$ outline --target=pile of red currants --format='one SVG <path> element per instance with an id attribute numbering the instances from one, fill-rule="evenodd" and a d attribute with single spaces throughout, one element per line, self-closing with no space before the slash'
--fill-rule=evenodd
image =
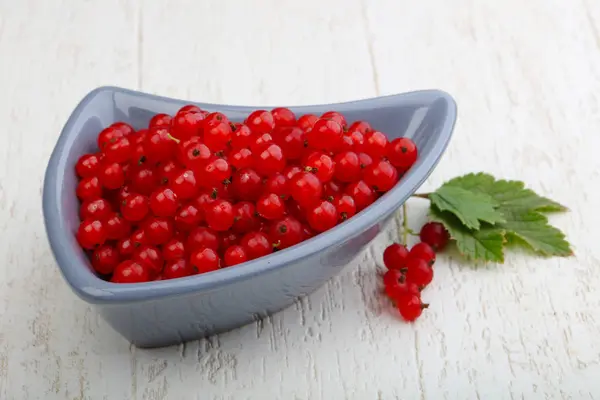
<path id="1" fill-rule="evenodd" d="M 341 113 L 330 111 L 320 116 L 304 115 L 298 117 L 288 108 L 254 111 L 242 122 L 232 122 L 222 113 L 205 111 L 193 105 L 186 105 L 174 115 L 158 114 L 151 119 L 147 129 L 135 130 L 124 122 L 115 123 L 101 131 L 97 138 L 98 152 L 81 156 L 74 168 L 80 179 L 76 193 L 81 202 L 80 211 L 81 223 L 76 234 L 77 240 L 90 257 L 92 266 L 101 277 L 116 283 L 132 283 L 186 277 L 240 264 L 289 247 L 334 227 L 369 206 L 382 194 L 391 189 L 417 159 L 417 148 L 409 138 L 400 138 L 389 141 L 385 134 L 373 129 L 365 120 L 349 124 Z"/>

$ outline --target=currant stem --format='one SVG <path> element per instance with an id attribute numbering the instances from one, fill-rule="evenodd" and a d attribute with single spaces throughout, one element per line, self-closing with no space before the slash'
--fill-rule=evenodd
<path id="1" fill-rule="evenodd" d="M 425 199 L 429 199 L 429 197 L 431 193 L 418 193 L 414 194 L 410 197 L 415 197 Z"/>
<path id="2" fill-rule="evenodd" d="M 180 143 L 180 140 L 176 138 L 169 134 L 167 134 L 168 138 L 174 141 L 178 144 Z"/>
<path id="3" fill-rule="evenodd" d="M 402 224 L 403 229 L 402 232 L 402 243 L 405 247 L 407 245 L 408 235 L 409 231 L 407 213 L 407 207 L 405 202 L 402 206 L 403 219 Z"/>

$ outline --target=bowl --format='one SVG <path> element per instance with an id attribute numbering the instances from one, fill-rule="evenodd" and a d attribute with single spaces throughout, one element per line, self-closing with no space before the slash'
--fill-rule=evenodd
<path id="1" fill-rule="evenodd" d="M 335 104 L 289 107 L 297 114 L 313 113 L 318 115 L 329 110 L 341 111 L 349 121 L 366 120 L 376 129 L 384 132 L 390 137 L 412 137 L 419 149 L 418 160 L 396 186 L 370 206 L 347 221 L 320 235 L 287 249 L 234 267 L 180 279 L 134 284 L 116 284 L 102 280 L 95 273 L 74 237 L 79 223 L 78 202 L 74 192 L 78 181 L 73 167 L 81 154 L 96 151 L 96 137 L 100 130 L 117 121 L 125 121 L 138 130 L 146 126 L 154 114 L 163 112 L 173 114 L 182 106 L 191 102 L 162 97 L 114 87 L 101 87 L 90 92 L 77 106 L 66 123 L 50 158 L 45 175 L 43 194 L 43 210 L 48 240 L 62 275 L 76 294 L 85 301 L 96 306 L 100 314 L 113 328 L 138 347 L 157 347 L 188 341 L 231 329 L 256 320 L 289 306 L 299 297 L 311 293 L 344 268 L 377 234 L 394 213 L 419 187 L 434 169 L 450 140 L 456 117 L 456 104 L 448 94 L 435 89 Z M 222 112 L 234 121 L 240 121 L 257 107 L 194 103 L 205 110 Z"/>

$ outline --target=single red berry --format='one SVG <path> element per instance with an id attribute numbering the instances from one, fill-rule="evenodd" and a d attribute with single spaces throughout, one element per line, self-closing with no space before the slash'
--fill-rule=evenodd
<path id="1" fill-rule="evenodd" d="M 145 220 L 144 225 L 144 230 L 146 234 L 146 238 L 149 243 L 153 245 L 161 245 L 166 243 L 173 237 L 174 233 L 174 228 L 172 220 L 165 217 L 161 217 L 155 216 L 149 218 Z"/>
<path id="2" fill-rule="evenodd" d="M 192 231 L 203 219 L 203 212 L 198 208 L 196 204 L 190 203 L 182 206 L 176 213 L 174 220 L 175 227 L 178 231 L 187 232 Z"/>
<path id="3" fill-rule="evenodd" d="M 215 188 L 202 188 L 200 193 L 193 201 L 195 205 L 202 214 L 203 215 L 205 207 L 208 205 L 219 197 L 219 191 Z"/>
<path id="4" fill-rule="evenodd" d="M 337 197 L 336 197 L 333 204 L 336 208 L 338 219 L 341 223 L 342 222 L 352 217 L 356 214 L 356 206 L 354 200 L 351 196 L 347 195 L 342 195 Z"/>
<path id="5" fill-rule="evenodd" d="M 418 285 L 408 282 L 405 275 L 396 270 L 388 270 L 384 275 L 384 281 L 385 283 L 384 288 L 388 297 L 397 301 L 402 301 L 405 296 L 420 296 L 421 292 Z"/>
<path id="6" fill-rule="evenodd" d="M 363 152 L 365 139 L 364 138 L 364 134 L 358 131 L 350 131 L 344 136 L 348 136 L 351 139 L 352 143 L 352 150 L 357 153 L 359 153 Z"/>
<path id="7" fill-rule="evenodd" d="M 167 185 L 171 183 L 174 179 L 181 171 L 180 166 L 174 160 L 170 160 L 160 164 L 155 170 L 154 174 L 156 182 L 160 185 Z"/>
<path id="8" fill-rule="evenodd" d="M 289 160 L 296 160 L 302 157 L 306 148 L 306 134 L 301 128 L 295 127 L 286 127 L 281 130 L 279 136 L 275 137 L 275 142 L 281 147 L 285 156 Z"/>
<path id="9" fill-rule="evenodd" d="M 196 196 L 199 190 L 199 183 L 198 183 L 194 173 L 192 170 L 183 170 L 175 177 L 171 183 L 171 188 L 173 192 L 174 192 L 178 199 L 183 200 L 189 199 Z"/>
<path id="10" fill-rule="evenodd" d="M 174 216 L 178 208 L 178 202 L 177 197 L 173 191 L 169 188 L 164 187 L 155 191 L 150 195 L 149 200 L 149 205 L 150 209 L 154 215 L 162 217 L 169 217 Z"/>
<path id="11" fill-rule="evenodd" d="M 85 154 L 79 158 L 76 164 L 75 168 L 77 175 L 81 178 L 89 178 L 98 175 L 100 168 L 100 161 L 98 155 L 94 154 Z"/>
<path id="12" fill-rule="evenodd" d="M 225 159 L 221 158 L 215 158 L 206 164 L 203 170 L 202 174 L 202 178 L 205 179 L 208 185 L 217 185 L 222 183 L 226 181 L 230 181 L 232 175 L 232 171 L 230 165 Z"/>
<path id="13" fill-rule="evenodd" d="M 79 183 L 76 190 L 76 194 L 79 199 L 83 201 L 97 198 L 101 197 L 102 193 L 102 188 L 99 181 L 98 177 L 93 176 L 88 178 L 83 178 Z"/>
<path id="14" fill-rule="evenodd" d="M 253 132 L 257 134 L 269 133 L 274 129 L 275 123 L 273 116 L 270 111 L 260 110 L 256 110 L 250 114 L 246 120 L 246 124 L 251 130 Z"/>
<path id="15" fill-rule="evenodd" d="M 111 207 L 108 201 L 102 198 L 98 198 L 96 199 L 88 200 L 83 203 L 80 208 L 80 216 L 81 220 L 90 219 L 94 219 L 102 221 L 106 220 L 112 213 Z"/>
<path id="16" fill-rule="evenodd" d="M 76 237 L 79 243 L 83 248 L 88 249 L 92 249 L 98 246 L 103 244 L 106 240 L 106 230 L 104 224 L 98 220 L 88 219 L 81 222 L 78 229 Z"/>
<path id="17" fill-rule="evenodd" d="M 281 107 L 280 108 L 276 108 L 271 111 L 275 125 L 281 127 L 285 127 L 294 126 L 296 123 L 296 117 L 294 113 L 290 109 Z"/>
<path id="18" fill-rule="evenodd" d="M 356 206 L 357 212 L 362 210 L 372 204 L 376 199 L 376 195 L 369 185 L 368 185 L 362 180 L 355 182 L 351 183 L 345 188 L 345 193 L 351 196 L 354 200 Z"/>
<path id="19" fill-rule="evenodd" d="M 345 151 L 347 152 L 338 153 L 334 159 L 335 163 L 335 167 L 334 176 L 336 180 L 347 183 L 359 180 L 361 176 L 361 168 L 360 161 L 358 156 L 355 152 L 351 151 Z"/>
<path id="20" fill-rule="evenodd" d="M 245 235 L 240 241 L 240 245 L 246 250 L 247 256 L 249 260 L 255 259 L 272 253 L 273 250 L 268 238 L 264 233 L 260 232 L 250 232 Z"/>
<path id="21" fill-rule="evenodd" d="M 322 114 L 320 118 L 326 120 L 332 120 L 337 122 L 343 128 L 347 128 L 347 123 L 345 118 L 341 113 L 334 111 L 329 111 Z"/>
<path id="22" fill-rule="evenodd" d="M 207 124 L 213 122 L 221 122 L 230 123 L 230 121 L 226 115 L 222 113 L 218 112 L 214 112 L 207 114 L 205 118 L 205 124 Z"/>
<path id="23" fill-rule="evenodd" d="M 330 181 L 334 175 L 335 165 L 331 157 L 322 152 L 318 151 L 314 151 L 308 154 L 304 162 L 304 169 L 316 175 L 319 180 L 323 183 Z"/>
<path id="24" fill-rule="evenodd" d="M 138 167 L 140 168 L 146 166 L 151 165 L 148 159 L 147 153 L 143 143 L 137 143 L 133 148 L 131 154 L 130 166 L 134 167 L 134 168 Z"/>
<path id="25" fill-rule="evenodd" d="M 146 139 L 148 134 L 148 130 L 146 129 L 142 129 L 128 136 L 128 138 L 133 147 L 135 148 L 136 146 L 144 143 Z M 132 160 L 136 160 L 133 157 Z"/>
<path id="26" fill-rule="evenodd" d="M 202 134 L 204 115 L 198 112 L 183 112 L 179 111 L 175 116 L 171 122 L 171 128 L 172 136 L 181 140 L 185 140 L 193 136 L 198 136 Z"/>
<path id="27" fill-rule="evenodd" d="M 336 152 L 339 152 L 354 151 L 354 142 L 352 137 L 346 134 L 344 134 L 341 139 L 341 140 L 340 144 L 336 150 Z"/>
<path id="28" fill-rule="evenodd" d="M 156 127 L 149 130 L 144 146 L 147 156 L 151 161 L 156 162 L 167 161 L 173 157 L 177 149 L 177 143 L 173 139 L 168 129 L 164 127 Z"/>
<path id="29" fill-rule="evenodd" d="M 308 209 L 307 218 L 309 224 L 311 228 L 318 232 L 323 232 L 332 228 L 336 225 L 338 220 L 338 216 L 337 211 L 335 207 L 331 202 L 327 201 L 322 201 L 312 208 Z"/>
<path id="30" fill-rule="evenodd" d="M 248 126 L 243 124 L 234 124 L 232 128 L 233 132 L 231 142 L 231 147 L 235 149 L 245 148 L 249 148 L 254 142 L 254 135 Z"/>
<path id="31" fill-rule="evenodd" d="M 165 264 L 162 275 L 163 279 L 173 279 L 186 277 L 194 274 L 194 270 L 190 265 L 185 259 L 178 259 L 176 260 L 170 260 Z"/>
<path id="32" fill-rule="evenodd" d="M 380 160 L 372 164 L 363 171 L 363 178 L 365 182 L 379 192 L 386 192 L 392 188 L 398 181 L 398 173 L 395 167 L 385 160 Z"/>
<path id="33" fill-rule="evenodd" d="M 408 249 L 403 245 L 397 243 L 393 243 L 384 250 L 383 257 L 384 265 L 390 270 L 399 270 L 405 268 L 408 255 Z"/>
<path id="34" fill-rule="evenodd" d="M 234 174 L 232 179 L 231 188 L 236 197 L 241 200 L 255 201 L 260 195 L 262 191 L 262 182 L 261 178 L 256 171 L 250 168 L 245 168 L 238 171 Z"/>
<path id="35" fill-rule="evenodd" d="M 344 187 L 338 182 L 332 180 L 323 184 L 323 197 L 328 200 L 331 201 L 343 194 Z"/>
<path id="36" fill-rule="evenodd" d="M 220 260 L 215 250 L 208 248 L 204 248 L 194 251 L 190 258 L 190 263 L 193 269 L 196 274 L 200 274 L 215 271 L 219 269 Z"/>
<path id="37" fill-rule="evenodd" d="M 406 275 L 406 279 L 410 282 L 414 283 L 420 287 L 424 287 L 428 285 L 433 279 L 434 272 L 432 266 L 428 264 L 425 260 L 409 256 L 406 261 L 406 266 L 407 270 Z"/>
<path id="38" fill-rule="evenodd" d="M 316 122 L 311 130 L 307 132 L 307 138 L 309 146 L 314 149 L 329 151 L 333 151 L 339 146 L 343 132 L 340 124 L 334 120 L 328 119 L 321 119 Z"/>
<path id="39" fill-rule="evenodd" d="M 131 194 L 125 201 L 121 206 L 121 213 L 126 220 L 134 222 L 139 221 L 145 218 L 149 211 L 148 200 L 145 196 Z"/>
<path id="40" fill-rule="evenodd" d="M 130 184 L 133 191 L 146 196 L 152 193 L 156 188 L 158 183 L 156 178 L 154 174 L 154 170 L 146 167 L 142 167 L 134 169 L 130 176 Z"/>
<path id="41" fill-rule="evenodd" d="M 220 238 L 219 251 L 223 251 L 228 248 L 239 243 L 240 236 L 237 234 L 233 232 L 227 231 L 229 232 L 223 232 L 223 234 Z"/>
<path id="42" fill-rule="evenodd" d="M 373 164 L 373 158 L 369 155 L 365 153 L 358 153 L 359 161 L 361 169 L 363 170 L 367 168 L 371 165 Z"/>
<path id="43" fill-rule="evenodd" d="M 106 161 L 109 162 L 123 163 L 129 161 L 132 156 L 134 148 L 127 137 L 122 137 L 117 140 L 113 143 L 108 143 L 104 148 L 104 152 Z"/>
<path id="44" fill-rule="evenodd" d="M 303 171 L 302 170 L 299 166 L 295 165 L 288 165 L 282 172 L 283 176 L 284 175 L 288 182 L 298 173 Z"/>
<path id="45" fill-rule="evenodd" d="M 309 172 L 300 172 L 294 176 L 290 182 L 290 193 L 292 197 L 299 204 L 304 207 L 309 207 L 315 205 L 320 200 L 323 190 L 323 186 L 320 180 L 313 174 Z"/>
<path id="46" fill-rule="evenodd" d="M 127 136 L 131 134 L 135 131 L 132 126 L 124 122 L 116 122 L 109 126 L 122 132 L 123 136 Z"/>
<path id="47" fill-rule="evenodd" d="M 204 128 L 204 140 L 207 146 L 214 152 L 225 150 L 232 139 L 232 129 L 229 123 L 223 122 L 213 121 L 206 124 Z"/>
<path id="48" fill-rule="evenodd" d="M 208 204 L 204 210 L 206 221 L 210 228 L 216 231 L 226 231 L 231 228 L 234 222 L 234 213 L 232 204 L 228 201 L 221 199 L 216 199 L 216 200 Z"/>
<path id="49" fill-rule="evenodd" d="M 285 206 L 284 202 L 279 195 L 272 193 L 268 193 L 261 196 L 258 200 L 256 204 L 256 209 L 259 214 L 264 218 L 268 220 L 273 220 L 281 218 L 285 213 Z"/>
<path id="50" fill-rule="evenodd" d="M 202 109 L 195 105 L 189 104 L 182 107 L 178 110 L 178 113 L 192 112 L 193 113 L 203 113 Z"/>
<path id="51" fill-rule="evenodd" d="M 152 117 L 149 123 L 149 128 L 157 127 L 162 126 L 170 126 L 171 122 L 172 119 L 170 115 L 162 113 L 160 113 Z"/>
<path id="52" fill-rule="evenodd" d="M 286 207 L 287 213 L 295 218 L 302 223 L 306 223 L 306 212 L 304 208 L 298 204 L 295 200 L 289 198 L 286 202 Z"/>
<path id="53" fill-rule="evenodd" d="M 110 189 L 116 189 L 120 187 L 124 184 L 125 180 L 125 175 L 122 168 L 120 164 L 116 163 L 109 163 L 105 164 L 101 167 L 99 175 L 100 181 L 105 188 Z"/>
<path id="54" fill-rule="evenodd" d="M 312 129 L 314 125 L 319 119 L 316 115 L 311 114 L 307 114 L 300 117 L 297 122 L 297 126 L 305 131 Z"/>
<path id="55" fill-rule="evenodd" d="M 162 248 L 162 256 L 165 261 L 173 261 L 185 258 L 186 253 L 185 248 L 183 241 L 178 238 L 173 238 L 167 242 Z"/>
<path id="56" fill-rule="evenodd" d="M 177 160 L 191 170 L 202 170 L 214 157 L 213 153 L 209 147 L 205 144 L 197 141 L 193 142 L 189 141 L 184 144 L 182 142 L 178 147 Z"/>
<path id="57" fill-rule="evenodd" d="M 364 121 L 357 121 L 353 123 L 352 123 L 348 129 L 349 134 L 350 133 L 354 132 L 358 132 L 364 135 L 365 134 L 373 130 L 371 126 L 368 122 Z"/>
<path id="58" fill-rule="evenodd" d="M 116 283 L 123 283 L 125 284 L 146 282 L 150 281 L 150 273 L 148 268 L 132 260 L 125 260 L 118 265 L 115 269 L 112 276 L 111 282 Z"/>
<path id="59" fill-rule="evenodd" d="M 434 251 L 438 251 L 443 250 L 446 246 L 450 238 L 449 232 L 446 229 L 442 223 L 436 222 L 431 222 L 424 224 L 420 231 L 420 238 L 422 242 L 426 243 L 431 246 Z"/>
<path id="60" fill-rule="evenodd" d="M 131 236 L 130 240 L 134 250 L 142 246 L 143 245 L 148 244 L 146 237 L 146 235 L 145 230 L 140 228 L 135 231 Z"/>
<path id="61" fill-rule="evenodd" d="M 133 192 L 129 185 L 126 184 L 121 187 L 117 192 L 117 199 L 119 203 L 119 208 L 121 207 L 120 206 Z"/>
<path id="62" fill-rule="evenodd" d="M 245 248 L 239 245 L 234 245 L 227 248 L 224 253 L 224 262 L 227 267 L 232 266 L 240 264 L 246 262 L 248 259 Z"/>
<path id="63" fill-rule="evenodd" d="M 409 252 L 409 257 L 422 259 L 428 263 L 429 265 L 433 265 L 436 259 L 436 256 L 434 250 L 427 243 L 421 242 L 413 246 Z"/>
<path id="64" fill-rule="evenodd" d="M 271 242 L 278 251 L 292 246 L 301 242 L 304 238 L 304 236 L 301 223 L 295 218 L 290 216 L 287 216 L 273 223 L 270 227 L 268 235 Z"/>
<path id="65" fill-rule="evenodd" d="M 107 237 L 110 240 L 117 240 L 122 239 L 128 237 L 131 232 L 131 225 L 124 217 L 117 213 L 111 213 L 106 219 L 104 224 L 106 229 Z"/>
<path id="66" fill-rule="evenodd" d="M 158 248 L 148 245 L 142 245 L 133 252 L 132 260 L 148 268 L 153 272 L 157 274 L 161 272 L 163 267 L 163 260 L 162 255 Z"/>
<path id="67" fill-rule="evenodd" d="M 372 131 L 365 134 L 364 136 L 365 142 L 364 140 L 363 148 L 364 152 L 375 158 L 380 158 L 385 156 L 387 151 L 388 140 L 385 134 L 381 132 L 377 131 Z"/>
<path id="68" fill-rule="evenodd" d="M 288 182 L 287 178 L 281 173 L 277 173 L 267 178 L 264 184 L 264 193 L 273 193 L 284 199 L 289 195 L 289 191 Z"/>
<path id="69" fill-rule="evenodd" d="M 390 142 L 387 148 L 387 156 L 391 164 L 393 165 L 402 171 L 407 171 L 416 162 L 418 155 L 418 151 L 414 142 L 408 138 L 398 138 Z"/>
<path id="70" fill-rule="evenodd" d="M 255 148 L 257 152 L 253 151 L 254 164 L 254 168 L 261 176 L 268 176 L 282 172 L 286 165 L 286 160 L 283 154 L 281 147 L 273 143 L 266 143 Z"/>
<path id="71" fill-rule="evenodd" d="M 245 233 L 249 232 L 258 228 L 258 220 L 255 215 L 256 211 L 254 204 L 250 202 L 246 201 L 241 201 L 233 205 L 234 221 L 232 228 L 234 232 L 241 233 Z"/>
<path id="72" fill-rule="evenodd" d="M 109 126 L 101 131 L 98 136 L 97 141 L 98 146 L 100 150 L 104 150 L 105 146 L 111 143 L 115 143 L 119 139 L 124 136 L 123 132 L 115 127 Z"/>
<path id="73" fill-rule="evenodd" d="M 217 251 L 219 247 L 219 239 L 217 235 L 214 231 L 207 227 L 202 227 L 202 226 L 194 229 L 189 235 L 185 246 L 187 251 L 192 252 L 204 248 L 209 248 Z"/>
<path id="74" fill-rule="evenodd" d="M 253 159 L 251 150 L 247 148 L 240 148 L 232 151 L 230 154 L 228 159 L 230 164 L 237 169 L 249 168 L 253 166 Z"/>
<path id="75" fill-rule="evenodd" d="M 402 300 L 397 302 L 397 306 L 402 317 L 405 321 L 411 322 L 417 319 L 422 313 L 422 309 L 428 308 L 428 304 L 423 304 L 419 296 L 414 295 L 410 296 L 402 297 Z"/>
<path id="76" fill-rule="evenodd" d="M 268 133 L 264 133 L 264 134 L 252 136 L 254 137 L 250 146 L 250 150 L 255 154 L 260 150 L 263 148 L 266 143 L 273 143 L 274 141 L 272 135 Z"/>
<path id="77" fill-rule="evenodd" d="M 117 250 L 112 246 L 108 245 L 102 245 L 95 249 L 91 259 L 94 270 L 100 274 L 105 275 L 111 274 L 119 262 L 119 254 Z"/>

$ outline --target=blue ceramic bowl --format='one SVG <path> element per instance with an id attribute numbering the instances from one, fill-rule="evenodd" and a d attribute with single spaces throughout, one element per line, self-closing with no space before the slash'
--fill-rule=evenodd
<path id="1" fill-rule="evenodd" d="M 96 137 L 101 129 L 117 121 L 124 121 L 139 129 L 146 126 L 154 114 L 164 112 L 173 114 L 180 107 L 188 102 L 112 87 L 101 87 L 89 93 L 75 109 L 65 125 L 49 161 L 44 181 L 43 206 L 46 229 L 51 247 L 63 276 L 77 295 L 87 302 L 95 305 L 106 321 L 131 342 L 140 347 L 154 347 L 183 342 L 237 327 L 289 306 L 297 297 L 309 294 L 337 273 L 373 239 L 391 216 L 424 181 L 436 165 L 450 140 L 456 117 L 456 105 L 448 94 L 438 91 L 423 91 L 337 104 L 291 107 L 296 114 L 314 113 L 318 115 L 328 110 L 341 111 L 349 121 L 366 120 L 375 128 L 393 137 L 407 136 L 415 141 L 419 149 L 419 157 L 416 163 L 395 187 L 362 212 L 327 232 L 290 248 L 239 266 L 181 279 L 134 284 L 115 284 L 101 280 L 95 274 L 74 236 L 79 223 L 74 166 L 80 155 L 96 150 Z M 240 121 L 256 107 L 246 107 L 197 103 L 203 110 L 224 112 L 232 121 Z"/>

